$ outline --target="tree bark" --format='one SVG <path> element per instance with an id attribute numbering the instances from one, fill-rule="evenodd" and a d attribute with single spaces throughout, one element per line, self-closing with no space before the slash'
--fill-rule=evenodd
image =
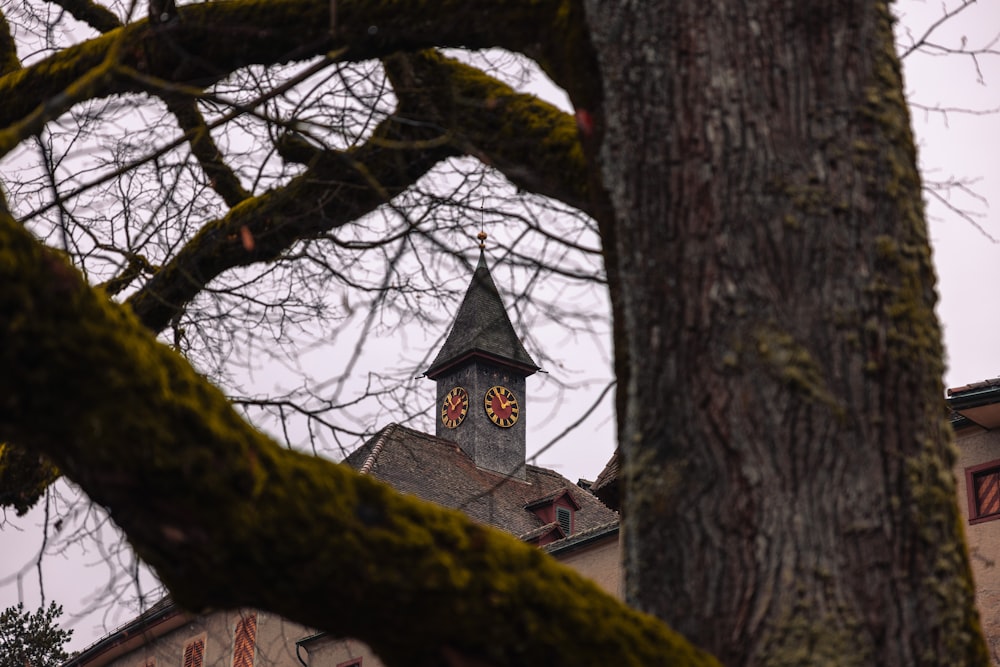
<path id="1" fill-rule="evenodd" d="M 880 2 L 710 3 L 682 0 L 670 3 L 586 3 L 604 85 L 602 172 L 614 210 L 619 290 L 611 295 L 624 321 L 615 344 L 626 348 L 618 371 L 626 408 L 619 416 L 626 492 L 624 509 L 628 600 L 657 615 L 729 665 L 987 665 L 954 497 L 950 435 L 943 408 L 940 334 L 934 314 L 934 277 L 923 216 L 919 181 L 887 6 Z"/>

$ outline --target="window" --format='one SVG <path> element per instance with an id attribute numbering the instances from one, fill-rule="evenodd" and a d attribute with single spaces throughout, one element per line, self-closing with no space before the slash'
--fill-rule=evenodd
<path id="1" fill-rule="evenodd" d="M 251 612 L 243 614 L 235 627 L 232 667 L 253 667 L 257 620 L 256 613 Z"/>
<path id="2" fill-rule="evenodd" d="M 560 506 L 556 506 L 556 518 L 564 534 L 568 536 L 568 535 L 572 534 L 572 511 L 568 508 Z"/>
<path id="3" fill-rule="evenodd" d="M 966 482 L 969 505 L 969 515 L 970 523 L 977 523 L 996 519 L 1000 519 L 1000 461 L 994 461 L 966 469 Z"/>
<path id="4" fill-rule="evenodd" d="M 205 637 L 203 636 L 190 641 L 185 645 L 183 657 L 182 667 L 203 667 L 205 648 Z"/>

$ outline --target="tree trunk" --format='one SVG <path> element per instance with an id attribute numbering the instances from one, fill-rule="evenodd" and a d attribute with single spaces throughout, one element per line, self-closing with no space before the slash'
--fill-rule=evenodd
<path id="1" fill-rule="evenodd" d="M 950 435 L 943 408 L 940 334 L 933 311 L 936 295 L 913 146 L 886 5 L 880 2 L 677 2 L 587 4 L 604 84 L 602 170 L 614 210 L 616 312 L 621 314 L 619 386 L 626 393 L 620 428 L 626 495 L 624 510 L 628 599 L 658 616 L 729 665 L 857 664 L 889 666 L 987 664 L 954 497 Z"/>

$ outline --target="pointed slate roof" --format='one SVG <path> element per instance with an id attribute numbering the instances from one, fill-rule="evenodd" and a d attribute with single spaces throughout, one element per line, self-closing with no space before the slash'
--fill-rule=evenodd
<path id="1" fill-rule="evenodd" d="M 426 374 L 432 380 L 447 370 L 477 356 L 500 362 L 513 367 L 525 375 L 530 375 L 539 370 L 539 366 L 533 361 L 515 332 L 497 288 L 488 269 L 482 250 L 476 269 L 447 339 Z"/>

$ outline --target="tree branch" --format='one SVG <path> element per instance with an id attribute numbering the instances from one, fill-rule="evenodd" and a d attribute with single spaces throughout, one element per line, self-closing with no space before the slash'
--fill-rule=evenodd
<path id="1" fill-rule="evenodd" d="M 185 360 L 162 344 L 126 311 L 88 288 L 77 272 L 35 240 L 7 214 L 0 214 L 0 312 L 9 314 L 0 323 L 0 436 L 50 456 L 94 501 L 104 505 L 146 562 L 152 565 L 178 602 L 192 609 L 250 606 L 272 611 L 302 624 L 366 640 L 389 664 L 432 665 L 467 663 L 498 665 L 661 664 L 716 665 L 714 661 L 650 617 L 629 609 L 532 547 L 451 511 L 394 493 L 389 487 L 340 465 L 284 449 L 238 418 L 223 394 L 199 377 Z M 409 619 L 399 632 L 384 632 L 385 618 Z M 61 419 L 51 419 L 52 405 L 60 406 Z"/>
<path id="2" fill-rule="evenodd" d="M 21 64 L 16 49 L 16 43 L 13 38 L 9 25 L 2 11 L 0 11 L 0 81 L 4 75 L 21 69 Z"/>
<path id="3" fill-rule="evenodd" d="M 233 207 L 251 196 L 243 187 L 238 177 L 222 158 L 222 154 L 211 135 L 210 130 L 194 99 L 177 95 L 163 95 L 162 98 L 170 111 L 176 118 L 180 127 L 190 139 L 191 150 L 209 180 L 209 184 L 223 199 L 229 207 Z"/>
<path id="4" fill-rule="evenodd" d="M 13 507 L 19 517 L 27 512 L 41 497 L 49 485 L 61 476 L 50 461 L 36 452 L 32 452 L 8 443 L 0 443 L 0 507 Z"/>
<path id="5" fill-rule="evenodd" d="M 6 101 L 0 108 L 0 126 L 8 125 L 25 116 L 99 65 L 117 38 L 129 46 L 121 54 L 120 65 L 163 80 L 208 87 L 238 69 L 254 64 L 269 65 L 311 58 L 331 50 L 342 51 L 338 59 L 353 62 L 383 57 L 395 52 L 454 46 L 469 48 L 503 47 L 536 58 L 573 97 L 593 93 L 596 78 L 582 73 L 592 58 L 582 25 L 580 2 L 568 0 L 508 0 L 473 15 L 473 24 L 463 0 L 429 3 L 407 0 L 379 3 L 349 0 L 338 1 L 336 34 L 331 36 L 328 0 L 238 0 L 231 2 L 199 3 L 178 7 L 178 20 L 157 26 L 143 20 L 63 50 L 38 63 L 0 78 L 0 97 Z M 117 77 L 91 93 L 93 98 L 128 92 L 143 92 L 140 82 Z M 548 38 L 554 30 L 566 33 L 565 43 L 551 44 Z"/>
<path id="6" fill-rule="evenodd" d="M 276 259 L 300 239 L 311 238 L 348 223 L 397 196 L 444 158 L 468 151 L 500 169 L 517 185 L 588 210 L 586 167 L 573 118 L 533 96 L 520 94 L 476 69 L 430 52 L 416 56 L 395 56 L 386 62 L 401 106 L 395 115 L 381 123 L 367 143 L 347 152 L 323 151 L 300 140 L 288 140 L 280 147 L 283 154 L 310 167 L 284 187 L 245 201 L 224 218 L 208 224 L 128 301 L 139 318 L 154 331 L 161 331 L 211 280 L 230 268 Z"/>
<path id="7" fill-rule="evenodd" d="M 121 27 L 121 22 L 117 16 L 105 7 L 91 0 L 47 0 L 50 2 L 66 10 L 77 20 L 87 24 L 102 34 Z"/>

